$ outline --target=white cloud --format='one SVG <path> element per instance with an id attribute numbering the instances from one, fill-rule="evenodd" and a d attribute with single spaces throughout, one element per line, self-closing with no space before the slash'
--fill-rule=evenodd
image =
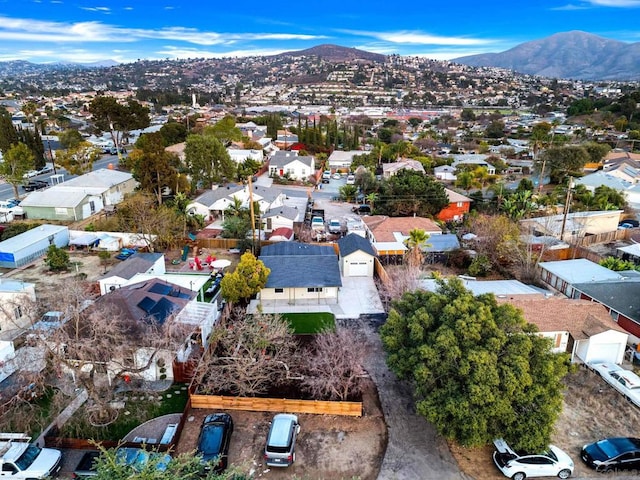
<path id="1" fill-rule="evenodd" d="M 469 45 L 482 45 L 492 43 L 492 39 L 484 39 L 464 37 L 450 37 L 433 35 L 417 31 L 376 32 L 369 31 L 349 30 L 338 30 L 344 33 L 355 35 L 375 38 L 384 41 L 396 44 L 433 45 L 449 45 L 453 46 L 458 45 L 462 46 Z"/>
<path id="2" fill-rule="evenodd" d="M 327 38 L 321 35 L 315 35 L 280 33 L 223 33 L 204 31 L 183 27 L 172 27 L 157 29 L 145 29 L 123 28 L 106 24 L 96 21 L 71 23 L 53 22 L 29 19 L 23 19 L 0 16 L 0 39 L 7 40 L 18 40 L 24 42 L 74 42 L 78 43 L 89 42 L 132 42 L 144 39 L 169 40 L 178 41 L 199 45 L 230 45 L 240 41 L 277 40 L 314 40 Z"/>
<path id="3" fill-rule="evenodd" d="M 101 13 L 110 14 L 112 10 L 108 7 L 103 7 L 97 6 L 99 7 L 80 7 L 82 10 L 99 12 Z"/>
<path id="4" fill-rule="evenodd" d="M 616 7 L 621 8 L 640 7 L 640 0 L 589 0 L 590 3 L 597 6 Z"/>
<path id="5" fill-rule="evenodd" d="M 228 58 L 237 57 L 266 56 L 275 55 L 291 50 L 289 49 L 261 49 L 239 50 L 220 52 L 215 52 L 206 50 L 185 48 L 180 48 L 171 46 L 167 46 L 163 49 L 155 52 L 159 55 L 157 58 L 177 58 L 181 59 L 192 58 Z"/>

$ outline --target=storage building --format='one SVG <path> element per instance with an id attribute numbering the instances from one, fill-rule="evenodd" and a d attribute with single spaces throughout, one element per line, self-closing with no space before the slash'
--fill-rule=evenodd
<path id="1" fill-rule="evenodd" d="M 51 225 L 45 224 L 30 230 L 4 241 L 0 242 L 0 267 L 5 268 L 17 268 L 27 264 L 45 255 L 50 245 L 55 245 L 60 248 L 68 246 L 69 242 L 69 230 L 67 226 Z"/>

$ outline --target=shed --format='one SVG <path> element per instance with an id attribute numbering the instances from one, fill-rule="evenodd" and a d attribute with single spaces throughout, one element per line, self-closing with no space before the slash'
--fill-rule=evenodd
<path id="1" fill-rule="evenodd" d="M 373 277 L 374 271 L 374 260 L 376 253 L 368 239 L 354 233 L 353 232 L 338 240 L 340 251 L 340 269 L 343 276 L 348 277 L 355 277 L 360 276 Z"/>
<path id="2" fill-rule="evenodd" d="M 0 267 L 5 268 L 18 268 L 40 258 L 45 255 L 50 245 L 55 245 L 59 248 L 67 247 L 69 243 L 69 229 L 65 226 L 53 225 L 45 224 L 30 230 L 4 241 L 0 242 Z"/>

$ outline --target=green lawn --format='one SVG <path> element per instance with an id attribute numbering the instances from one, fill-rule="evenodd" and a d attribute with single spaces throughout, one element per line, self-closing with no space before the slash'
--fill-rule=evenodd
<path id="1" fill-rule="evenodd" d="M 296 334 L 313 334 L 318 333 L 324 330 L 328 330 L 335 331 L 335 318 L 333 314 L 329 312 L 311 312 L 307 313 L 286 313 L 282 314 L 282 317 L 289 321 Z"/>

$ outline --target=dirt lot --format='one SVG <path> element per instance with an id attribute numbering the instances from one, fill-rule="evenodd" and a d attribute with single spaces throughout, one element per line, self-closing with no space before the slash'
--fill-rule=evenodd
<path id="1" fill-rule="evenodd" d="M 587 468 L 581 460 L 579 454 L 583 445 L 606 437 L 617 436 L 638 436 L 637 428 L 640 417 L 640 409 L 628 402 L 617 392 L 593 372 L 583 367 L 566 379 L 567 387 L 564 408 L 556 427 L 556 432 L 552 439 L 553 443 L 567 452 L 574 459 L 575 467 L 573 478 L 611 478 L 612 475 L 604 475 Z M 505 478 L 494 465 L 491 457 L 493 450 L 490 446 L 479 449 L 464 449 L 454 445 L 451 449 L 461 468 L 468 474 L 478 480 L 497 480 Z M 614 478 L 639 478 L 620 474 Z"/>
<path id="2" fill-rule="evenodd" d="M 284 469 L 266 467 L 263 462 L 263 450 L 267 435 L 272 413 L 237 411 L 229 411 L 234 421 L 234 432 L 231 439 L 229 462 L 254 472 L 255 477 L 273 479 L 291 478 L 295 475 L 301 479 L 318 479 L 332 480 L 349 479 L 356 476 L 363 480 L 376 480 L 386 446 L 387 435 L 386 428 L 374 385 L 370 383 L 363 398 L 365 414 L 362 418 L 334 416 L 298 414 L 301 430 L 297 440 L 296 463 L 291 467 Z M 177 452 L 182 453 L 195 449 L 201 423 L 204 417 L 213 411 L 203 410 L 192 410 L 193 420 L 187 422 L 181 436 Z"/>

